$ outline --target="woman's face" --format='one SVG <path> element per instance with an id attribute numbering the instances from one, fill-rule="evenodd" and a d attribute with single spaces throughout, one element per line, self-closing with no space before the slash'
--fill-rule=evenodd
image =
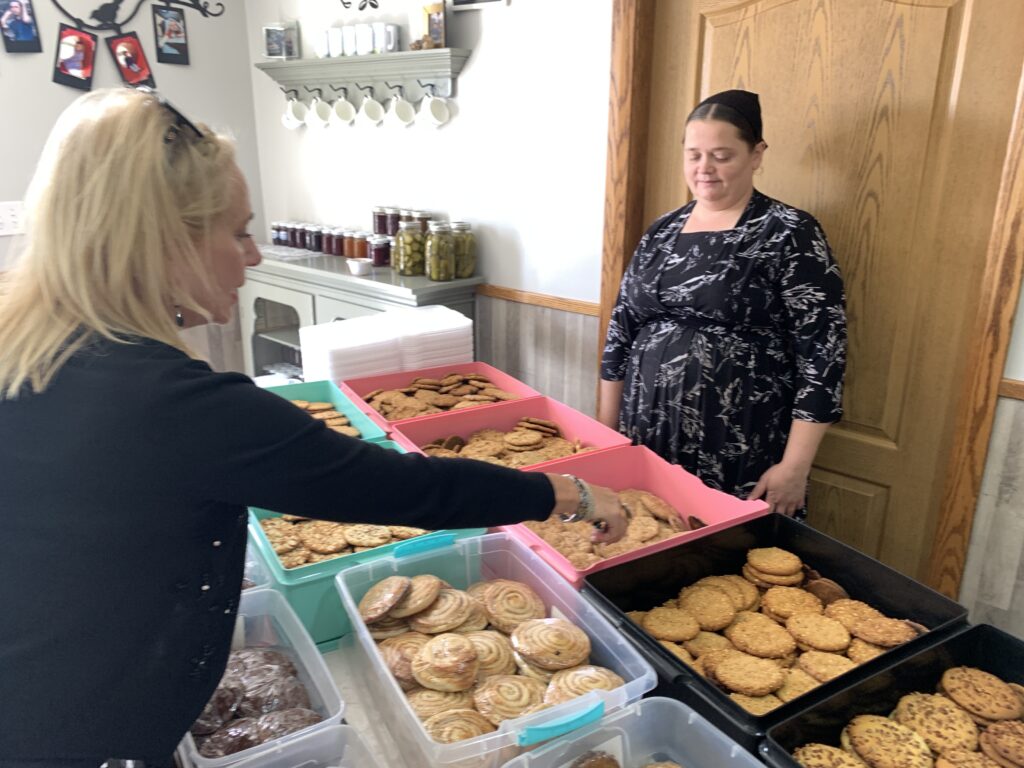
<path id="1" fill-rule="evenodd" d="M 251 209 L 247 185 L 237 165 L 232 171 L 230 206 L 214 224 L 207 245 L 207 256 L 213 275 L 213 288 L 215 295 L 203 297 L 199 302 L 212 316 L 215 322 L 224 323 L 231 321 L 233 307 L 238 301 L 238 288 L 245 282 L 245 268 L 259 264 L 261 256 L 247 229 L 253 216 Z"/>
<path id="2" fill-rule="evenodd" d="M 748 144 L 741 139 L 737 128 L 730 123 L 718 120 L 698 120 L 687 123 L 684 139 L 684 175 L 690 191 L 701 205 L 712 210 L 723 210 L 737 205 L 753 191 L 753 172 L 760 166 L 764 147 L 763 142 L 751 150 Z"/>

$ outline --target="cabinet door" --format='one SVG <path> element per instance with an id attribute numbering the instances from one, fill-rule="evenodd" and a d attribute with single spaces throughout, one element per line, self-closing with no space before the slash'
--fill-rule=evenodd
<path id="1" fill-rule="evenodd" d="M 312 294 L 254 280 L 248 280 L 239 290 L 239 310 L 245 371 L 251 377 L 263 372 L 255 370 L 254 344 L 261 334 L 273 333 L 285 329 L 289 330 L 315 324 L 314 301 Z"/>
<path id="2" fill-rule="evenodd" d="M 318 323 L 324 323 L 336 320 L 343 320 L 377 313 L 379 310 L 335 298 L 319 295 L 315 296 L 316 309 L 316 319 Z"/>

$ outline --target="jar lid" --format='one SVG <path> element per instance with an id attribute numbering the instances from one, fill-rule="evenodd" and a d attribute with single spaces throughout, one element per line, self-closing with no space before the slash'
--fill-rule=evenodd
<path id="1" fill-rule="evenodd" d="M 428 219 L 433 218 L 431 212 L 422 210 L 415 210 L 411 212 L 415 217 L 420 218 L 426 218 Z"/>
<path id="2" fill-rule="evenodd" d="M 400 222 L 399 227 L 400 230 L 410 230 L 414 229 L 418 231 L 421 230 L 421 226 L 419 222 L 414 220 Z"/>
<path id="3" fill-rule="evenodd" d="M 390 242 L 390 238 L 385 235 L 373 235 L 368 238 L 369 244 L 382 244 Z"/>
<path id="4" fill-rule="evenodd" d="M 375 214 L 380 214 L 385 213 L 388 209 L 383 206 L 374 206 L 371 211 Z"/>
<path id="5" fill-rule="evenodd" d="M 434 232 L 450 232 L 451 229 L 447 221 L 430 221 L 428 225 L 429 231 Z"/>
<path id="6" fill-rule="evenodd" d="M 358 239 L 365 239 L 370 237 L 371 233 L 366 231 L 353 231 L 353 236 Z"/>
<path id="7" fill-rule="evenodd" d="M 450 221 L 450 226 L 453 231 L 468 231 L 471 229 L 471 225 L 467 222 L 461 221 Z"/>
<path id="8" fill-rule="evenodd" d="M 414 216 L 416 212 L 411 209 L 400 209 L 400 214 L 404 216 Z"/>
<path id="9" fill-rule="evenodd" d="M 385 207 L 383 211 L 387 214 L 396 214 L 400 213 L 400 209 L 396 207 Z"/>

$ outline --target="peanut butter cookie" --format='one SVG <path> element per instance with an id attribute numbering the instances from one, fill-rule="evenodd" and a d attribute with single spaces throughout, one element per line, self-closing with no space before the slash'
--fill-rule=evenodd
<path id="1" fill-rule="evenodd" d="M 800 656 L 797 663 L 799 667 L 820 682 L 826 682 L 852 669 L 856 666 L 851 660 L 838 654 L 818 651 L 807 651 Z"/>
<path id="2" fill-rule="evenodd" d="M 678 642 L 691 639 L 697 635 L 701 628 L 697 620 L 689 613 L 678 609 L 658 607 L 648 612 L 643 619 L 643 626 L 645 630 L 657 639 Z"/>
<path id="3" fill-rule="evenodd" d="M 694 586 L 685 588 L 681 591 L 677 601 L 680 609 L 685 611 L 694 617 L 698 622 L 702 630 L 709 631 L 721 630 L 730 625 L 736 616 L 736 612 L 729 594 L 719 587 L 711 586 Z"/>
<path id="4" fill-rule="evenodd" d="M 747 556 L 747 562 L 755 571 L 772 576 L 790 576 L 801 571 L 803 564 L 800 558 L 791 552 L 775 547 L 749 549 Z"/>
<path id="5" fill-rule="evenodd" d="M 799 668 L 790 668 L 783 671 L 784 683 L 774 694 L 784 702 L 791 701 L 819 686 L 820 682 Z"/>
<path id="6" fill-rule="evenodd" d="M 746 654 L 737 653 L 722 660 L 714 668 L 714 678 L 732 691 L 754 697 L 767 695 L 779 689 L 784 682 L 781 670 L 769 661 Z"/>
<path id="7" fill-rule="evenodd" d="M 842 652 L 847 649 L 851 641 L 850 634 L 838 620 L 831 619 L 819 613 L 794 613 L 786 620 L 786 629 L 797 642 L 805 646 L 804 651 L 809 649 L 833 652 Z"/>
<path id="8" fill-rule="evenodd" d="M 822 613 L 823 606 L 820 600 L 810 593 L 798 588 L 792 587 L 775 586 L 768 590 L 762 597 L 762 611 L 770 611 L 775 617 L 779 617 L 783 622 L 793 615 L 799 613 Z"/>
<path id="9" fill-rule="evenodd" d="M 894 647 L 914 639 L 918 634 L 917 630 L 907 622 L 900 620 L 883 617 L 864 619 L 854 622 L 850 630 L 851 634 L 865 641 L 877 646 L 887 647 Z"/>

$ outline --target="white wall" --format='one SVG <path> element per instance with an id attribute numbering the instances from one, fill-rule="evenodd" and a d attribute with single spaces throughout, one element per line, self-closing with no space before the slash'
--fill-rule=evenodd
<path id="1" fill-rule="evenodd" d="M 449 45 L 474 50 L 457 83 L 457 114 L 447 126 L 434 130 L 418 123 L 407 129 L 363 125 L 317 132 L 285 130 L 279 120 L 286 99 L 268 75 L 251 70 L 266 219 L 296 219 L 369 228 L 372 206 L 390 205 L 431 210 L 472 222 L 477 233 L 483 274 L 491 284 L 589 301 L 599 298 L 611 39 L 611 0 L 514 1 L 485 11 L 448 13 Z M 248 0 L 246 7 L 250 51 L 254 61 L 260 61 L 262 25 L 297 18 L 302 26 L 304 56 L 313 57 L 313 36 L 332 24 L 379 20 L 402 22 L 408 35 L 410 13 L 419 33 L 419 0 L 389 0 L 380 11 L 359 11 L 321 0 Z"/>
<path id="2" fill-rule="evenodd" d="M 263 230 L 260 187 L 250 77 L 250 63 L 240 2 L 225 2 L 226 10 L 222 17 L 205 19 L 194 11 L 185 11 L 190 45 L 190 66 L 179 66 L 156 63 L 150 7 L 146 2 L 126 30 L 138 33 L 151 64 L 158 89 L 186 115 L 237 137 L 239 163 L 250 182 L 258 232 Z M 0 200 L 22 200 L 49 131 L 60 112 L 83 92 L 51 82 L 59 23 L 66 20 L 48 0 L 35 0 L 34 4 L 44 52 L 36 54 L 6 54 L 0 46 L 0 146 L 5 147 L 0 157 Z M 121 86 L 115 65 L 102 39 L 109 34 L 100 36 L 93 88 Z M 0 238 L 0 269 L 8 262 L 5 255 L 18 238 Z M 64 5 L 70 9 L 95 8 L 97 4 L 78 1 Z"/>

